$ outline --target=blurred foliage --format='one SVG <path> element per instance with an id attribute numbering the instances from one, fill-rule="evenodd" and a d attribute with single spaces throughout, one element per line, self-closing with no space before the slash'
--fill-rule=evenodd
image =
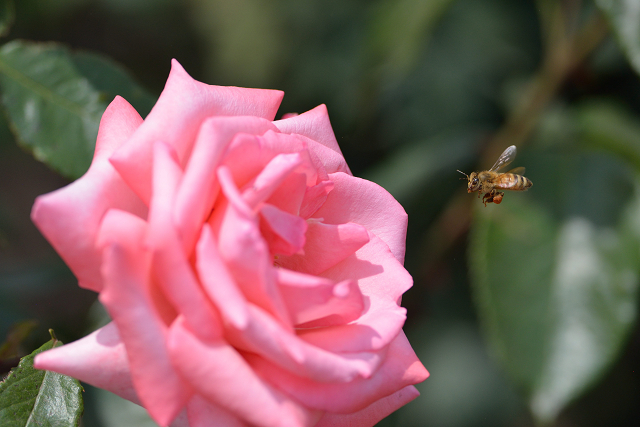
<path id="1" fill-rule="evenodd" d="M 29 94 L 7 79 L 8 52 L 43 49 L 58 62 L 47 88 L 66 82 L 95 102 L 83 110 L 95 132 L 100 111 L 117 92 L 133 103 L 144 117 L 167 77 L 171 57 L 177 58 L 194 78 L 212 84 L 277 88 L 286 91 L 280 114 L 305 111 L 321 103 L 327 104 L 336 135 L 353 173 L 384 185 L 405 207 L 410 217 L 406 265 L 416 282 L 403 301 L 408 310 L 407 335 L 432 376 L 419 386 L 422 396 L 382 422 L 382 426 L 530 426 L 539 423 L 561 426 L 639 425 L 640 419 L 640 329 L 637 322 L 640 234 L 640 0 L 332 0 L 299 2 L 294 0 L 55 0 L 21 0 L 15 3 L 15 20 L 0 54 L 0 89 L 12 129 L 22 143 L 42 148 L 51 135 L 32 133 L 45 142 L 27 138 L 20 122 Z M 37 318 L 42 328 L 54 326 L 70 341 L 89 331 L 92 294 L 73 287 L 73 278 L 27 219 L 33 197 L 67 182 L 17 150 L 7 124 L 0 121 L 0 333 L 5 336 L 11 323 Z M 456 168 L 467 173 L 490 167 L 505 147 L 516 144 L 519 152 L 513 166 L 524 166 L 534 185 L 527 193 L 506 192 L 502 204 L 484 207 L 475 194 L 467 194 Z M 122 421 L 106 414 L 123 403 L 89 391 L 86 420 L 96 426 L 121 425 Z M 75 177 L 88 165 L 93 139 L 86 130 L 84 166 L 61 166 L 53 161 L 56 151 L 41 159 Z M 0 2 L 0 29 L 12 22 L 4 13 L 11 1 Z M 54 310 L 54 302 L 65 305 L 65 310 Z M 31 71 L 11 65 L 25 76 Z"/>
<path id="2" fill-rule="evenodd" d="M 632 66 L 636 71 L 640 71 L 640 9 L 637 2 L 632 0 L 595 0 L 599 7 L 606 13 L 612 24 L 612 28 Z"/>
<path id="3" fill-rule="evenodd" d="M 155 101 L 133 82 L 125 71 L 111 61 L 98 55 L 85 52 L 70 52 L 68 48 L 52 43 L 36 43 L 16 40 L 4 45 L 0 50 L 0 88 L 2 92 L 2 101 L 17 139 L 26 148 L 32 152 L 35 158 L 49 165 L 66 177 L 77 179 L 87 170 L 92 159 L 101 115 L 116 94 L 124 96 L 146 116 Z"/>

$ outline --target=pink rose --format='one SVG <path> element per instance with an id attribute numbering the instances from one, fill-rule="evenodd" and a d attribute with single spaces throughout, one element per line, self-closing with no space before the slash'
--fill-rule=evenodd
<path id="1" fill-rule="evenodd" d="M 399 306 L 400 297 L 413 283 L 403 264 L 407 217 L 402 207 L 379 185 L 352 176 L 338 146 L 324 106 L 278 121 L 272 121 L 284 93 L 278 91 L 212 86 L 194 81 L 175 60 L 165 89 L 145 121 L 123 98 L 115 98 L 103 115 L 92 165 L 84 176 L 67 187 L 37 198 L 31 217 L 76 275 L 80 286 L 96 291 L 114 321 L 81 340 L 37 356 L 36 367 L 67 374 L 143 405 L 156 422 L 164 426 L 370 426 L 419 395 L 414 385 L 428 376 L 402 331 L 406 310 Z"/>

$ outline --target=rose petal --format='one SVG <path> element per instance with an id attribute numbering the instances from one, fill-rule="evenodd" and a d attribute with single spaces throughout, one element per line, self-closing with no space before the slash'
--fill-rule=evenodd
<path id="1" fill-rule="evenodd" d="M 360 288 L 364 296 L 375 296 L 399 303 L 402 295 L 413 286 L 413 278 L 394 256 L 390 249 L 383 240 L 369 231 L 369 241 L 357 251 L 353 256 L 348 258 L 329 269 L 324 271 L 321 275 L 336 281 L 351 279 L 357 279 Z"/>
<path id="2" fill-rule="evenodd" d="M 114 243 L 104 249 L 103 273 L 105 284 L 99 300 L 104 304 L 116 325 L 126 347 L 133 382 L 141 402 L 155 421 L 162 425 L 167 425 L 177 416 L 192 394 L 191 388 L 177 375 L 169 359 L 165 345 L 167 328 L 154 311 L 150 296 L 147 292 L 148 287 L 150 258 L 142 249 L 141 244 L 137 247 L 125 247 Z"/>
<path id="3" fill-rule="evenodd" d="M 335 282 L 321 277 L 304 274 L 286 269 L 280 267 L 277 271 L 277 280 L 285 302 L 296 326 L 300 328 L 312 328 L 342 325 L 357 319 L 362 314 L 364 307 L 363 297 L 356 283 L 352 281 Z"/>
<path id="4" fill-rule="evenodd" d="M 268 199 L 287 177 L 303 163 L 303 159 L 299 153 L 292 153 L 288 154 L 278 154 L 268 163 L 242 193 L 242 197 L 250 208 L 255 208 L 258 204 L 263 202 Z"/>
<path id="5" fill-rule="evenodd" d="M 317 168 L 322 180 L 326 180 L 329 173 L 338 171 L 350 174 L 348 167 L 344 158 L 340 152 L 337 152 L 330 148 L 312 139 L 299 135 L 291 135 L 298 138 L 302 142 L 303 142 L 309 152 L 312 163 Z"/>
<path id="6" fill-rule="evenodd" d="M 331 224 L 324 224 L 317 221 L 309 221 L 306 234 L 306 242 L 304 248 L 304 254 L 297 254 L 278 257 L 277 264 L 288 269 L 314 275 L 319 274 L 334 266 L 354 253 L 369 241 L 369 236 L 365 228 L 357 224 L 347 223 L 335 225 Z"/>
<path id="7" fill-rule="evenodd" d="M 111 209 L 103 216 L 100 228 L 96 238 L 96 247 L 101 251 L 110 244 L 115 243 L 119 243 L 129 247 L 133 247 L 141 242 L 146 235 L 147 229 L 147 222 L 143 219 L 135 215 L 125 211 L 117 209 Z"/>
<path id="8" fill-rule="evenodd" d="M 34 367 L 38 369 L 47 370 L 70 376 L 99 388 L 107 390 L 135 403 L 140 404 L 131 380 L 126 350 L 115 324 L 112 322 L 77 341 L 46 351 L 37 355 L 34 360 Z"/>
<path id="9" fill-rule="evenodd" d="M 281 367 L 297 375 L 303 376 L 316 381 L 348 382 L 357 377 L 368 377 L 374 372 L 381 360 L 380 354 L 376 352 L 365 352 L 340 354 L 327 351 L 303 341 L 282 326 L 263 310 L 256 306 L 249 304 L 249 322 L 244 330 L 227 330 L 226 338 L 234 347 L 260 355 Z"/>
<path id="10" fill-rule="evenodd" d="M 205 120 L 200 128 L 197 138 L 176 197 L 175 218 L 186 253 L 191 253 L 202 224 L 209 215 L 218 192 L 215 170 L 233 138 L 239 133 L 258 135 L 275 128 L 270 121 L 256 117 L 237 116 L 239 117 L 212 117 Z"/>
<path id="11" fill-rule="evenodd" d="M 306 182 L 308 178 L 303 174 L 294 172 L 287 177 L 266 201 L 266 203 L 276 207 L 280 210 L 299 217 L 300 209 L 307 190 Z"/>
<path id="12" fill-rule="evenodd" d="M 175 197 L 182 174 L 173 150 L 166 143 L 156 142 L 154 152 L 153 189 L 153 196 L 149 214 L 149 225 L 146 242 L 149 248 L 153 252 L 152 265 L 152 274 L 178 312 L 183 314 L 188 322 L 196 328 L 201 337 L 210 338 L 217 338 L 220 333 L 217 315 L 204 295 L 190 264 L 183 250 L 173 222 L 172 209 L 175 203 Z"/>
<path id="13" fill-rule="evenodd" d="M 312 140 L 316 141 L 342 156 L 342 161 L 338 163 L 331 163 L 325 160 L 334 160 L 332 159 L 323 159 L 326 168 L 329 173 L 338 172 L 343 172 L 351 174 L 340 149 L 331 126 L 326 106 L 323 104 L 311 110 L 293 117 L 273 122 L 274 124 L 281 132 L 289 134 L 297 134 L 305 136 Z"/>
<path id="14" fill-rule="evenodd" d="M 372 232 L 387 244 L 396 258 L 400 263 L 404 263 L 404 258 L 407 223 L 407 215 L 401 205 L 383 188 L 372 182 L 342 173 L 330 174 L 330 179 L 336 185 L 327 198 L 325 203 L 313 214 L 313 218 L 323 218 L 323 222 L 331 224 L 340 224 L 348 222 L 353 222 L 364 226 L 368 231 Z"/>
<path id="15" fill-rule="evenodd" d="M 258 217 L 246 204 L 232 180 L 231 171 L 225 166 L 218 168 L 218 176 L 222 191 L 229 202 L 225 210 L 218 237 L 219 252 L 225 263 L 247 300 L 265 309 L 281 321 L 283 325 L 292 325 L 276 285 L 274 268 L 269 250 L 260 232 Z"/>
<path id="16" fill-rule="evenodd" d="M 335 185 L 332 181 L 326 180 L 312 187 L 308 187 L 305 193 L 304 198 L 301 204 L 300 213 L 300 217 L 307 219 L 313 215 L 325 202 L 329 194 L 333 189 Z"/>
<path id="17" fill-rule="evenodd" d="M 268 381 L 275 384 L 287 393 L 295 397 L 307 407 L 337 413 L 350 413 L 361 410 L 375 402 L 407 386 L 424 381 L 429 375 L 416 356 L 402 331 L 390 344 L 384 361 L 372 377 L 368 378 L 359 378 L 347 383 L 322 383 L 295 375 L 257 356 L 248 354 L 246 358 L 257 373 Z"/>
<path id="18" fill-rule="evenodd" d="M 106 161 L 119 147 L 123 145 L 141 124 L 144 121 L 134 108 L 122 97 L 116 96 L 104 112 L 101 120 L 96 142 L 96 145 L 93 158 L 93 162 L 100 161 Z"/>
<path id="19" fill-rule="evenodd" d="M 320 158 L 312 153 L 309 149 L 309 144 L 314 144 L 318 145 L 318 143 L 302 136 L 298 135 L 291 135 L 267 130 L 261 139 L 262 146 L 266 149 L 277 154 L 285 154 L 300 153 L 305 165 L 304 171 L 307 175 L 307 185 L 315 185 L 319 180 L 327 179 L 328 175 Z"/>
<path id="20" fill-rule="evenodd" d="M 103 216 L 110 208 L 117 208 L 131 212 L 143 218 L 147 215 L 147 208 L 135 194 L 126 185 L 107 159 L 113 150 L 125 143 L 127 139 L 138 127 L 142 120 L 136 111 L 122 97 L 116 97 L 102 116 L 94 158 L 91 166 L 85 175 L 68 186 L 37 198 L 32 210 L 31 217 L 33 221 L 69 266 L 79 281 L 79 286 L 99 292 L 102 287 L 102 279 L 100 275 L 100 263 L 101 255 L 95 246 L 95 239 Z"/>
<path id="21" fill-rule="evenodd" d="M 274 156 L 279 154 L 264 146 L 264 138 L 258 136 L 241 133 L 235 136 L 230 145 L 222 160 L 222 164 L 229 169 L 233 181 L 239 189 L 255 177 Z"/>
<path id="22" fill-rule="evenodd" d="M 261 232 L 269 247 L 270 253 L 275 254 L 292 255 L 302 250 L 305 244 L 306 240 L 305 234 L 307 230 L 307 222 L 298 216 L 287 213 L 270 204 L 264 204 L 260 210 L 261 222 Z"/>
<path id="23" fill-rule="evenodd" d="M 367 302 L 366 310 L 361 317 L 347 325 L 330 328 L 322 328 L 299 331 L 300 337 L 313 344 L 325 349 L 338 352 L 361 351 L 368 351 L 380 349 L 387 345 L 400 331 L 406 318 L 406 309 L 398 305 L 401 295 L 412 286 L 413 281 L 410 275 L 391 253 L 385 243 L 374 235 L 370 234 L 371 240 L 353 255 L 321 274 L 334 281 L 350 279 L 358 280 L 358 285 Z"/>
<path id="24" fill-rule="evenodd" d="M 323 416 L 314 427 L 340 427 L 344 426 L 355 427 L 370 427 L 375 425 L 380 421 L 401 407 L 410 402 L 419 396 L 419 392 L 413 385 L 407 386 L 393 394 L 378 400 L 362 410 L 348 414 L 338 414 L 325 412 Z"/>
<path id="25" fill-rule="evenodd" d="M 220 256 L 214 236 L 209 225 L 205 224 L 202 229 L 202 233 L 197 245 L 197 256 L 196 267 L 205 291 L 219 310 L 224 320 L 238 329 L 244 329 L 248 322 L 248 309 L 246 300 L 238 288 Z"/>
<path id="26" fill-rule="evenodd" d="M 273 120 L 283 96 L 282 91 L 215 86 L 205 84 L 192 79 L 175 59 L 173 60 L 170 74 L 165 87 L 154 107 L 140 127 L 131 138 L 128 144 L 117 151 L 112 158 L 112 162 L 125 180 L 148 205 L 151 195 L 152 143 L 159 140 L 164 141 L 175 149 L 181 162 L 185 164 L 201 124 L 209 116 L 255 116 Z"/>
<path id="27" fill-rule="evenodd" d="M 201 396 L 253 425 L 264 427 L 309 426 L 318 419 L 318 415 L 307 410 L 266 383 L 256 374 L 237 351 L 222 340 L 204 343 L 195 337 L 179 317 L 171 327 L 168 344 L 175 366 L 179 367 L 183 375 Z"/>
<path id="28" fill-rule="evenodd" d="M 140 218 L 127 212 L 115 209 L 110 209 L 105 216 L 100 227 L 100 231 L 97 238 L 96 246 L 102 250 L 112 244 L 124 245 L 126 247 L 136 247 L 144 240 L 147 234 L 147 222 Z M 168 324 L 177 316 L 173 307 L 160 292 L 152 293 L 158 287 L 149 287 L 150 296 L 153 301 L 156 313 Z"/>

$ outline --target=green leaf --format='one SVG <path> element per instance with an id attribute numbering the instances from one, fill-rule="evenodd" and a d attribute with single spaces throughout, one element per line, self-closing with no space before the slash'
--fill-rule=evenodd
<path id="1" fill-rule="evenodd" d="M 595 382 L 616 359 L 636 319 L 640 257 L 640 184 L 622 161 L 606 155 L 574 153 L 564 158 L 550 154 L 526 158 L 527 171 L 543 171 L 538 176 L 527 174 L 535 184 L 526 194 L 506 193 L 502 205 L 485 207 L 478 203 L 470 241 L 471 278 L 478 311 L 492 353 L 527 397 L 534 417 L 543 422 L 552 421 L 567 404 L 576 398 Z"/>
<path id="2" fill-rule="evenodd" d="M 92 87 L 87 79 L 80 75 L 73 65 L 70 52 L 67 48 L 56 44 L 38 44 L 21 41 L 14 41 L 3 46 L 0 50 L 0 87 L 2 91 L 2 100 L 17 138 L 39 160 L 45 162 L 64 175 L 71 178 L 79 177 L 88 169 L 92 156 L 100 118 L 107 104 L 100 98 L 99 92 Z"/>
<path id="3" fill-rule="evenodd" d="M 82 388 L 77 380 L 57 373 L 33 369 L 33 362 L 35 355 L 52 348 L 62 345 L 55 337 L 29 355 L 23 358 L 18 366 L 12 370 L 7 378 L 0 385 L 0 426 L 5 427 L 50 426 L 55 427 L 78 426 L 83 411 Z"/>
<path id="4" fill-rule="evenodd" d="M 607 16 L 621 47 L 635 71 L 640 74 L 640 2 L 637 0 L 596 0 L 597 5 Z"/>
<path id="5" fill-rule="evenodd" d="M 14 133 L 19 142 L 37 158 L 69 178 L 78 178 L 88 169 L 93 155 L 100 119 L 108 103 L 118 94 L 130 100 L 144 114 L 149 111 L 152 102 L 148 94 L 136 84 L 122 68 L 110 60 L 88 52 L 72 52 L 65 46 L 53 43 L 36 43 L 18 40 L 6 44 L 0 50 L 0 88 L 2 92 L 2 99 Z"/>

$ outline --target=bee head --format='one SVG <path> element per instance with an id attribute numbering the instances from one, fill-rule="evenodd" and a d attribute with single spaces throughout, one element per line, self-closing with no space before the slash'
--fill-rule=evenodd
<path id="1" fill-rule="evenodd" d="M 479 190 L 481 185 L 480 181 L 476 172 L 472 172 L 468 177 L 468 193 L 474 192 Z"/>

